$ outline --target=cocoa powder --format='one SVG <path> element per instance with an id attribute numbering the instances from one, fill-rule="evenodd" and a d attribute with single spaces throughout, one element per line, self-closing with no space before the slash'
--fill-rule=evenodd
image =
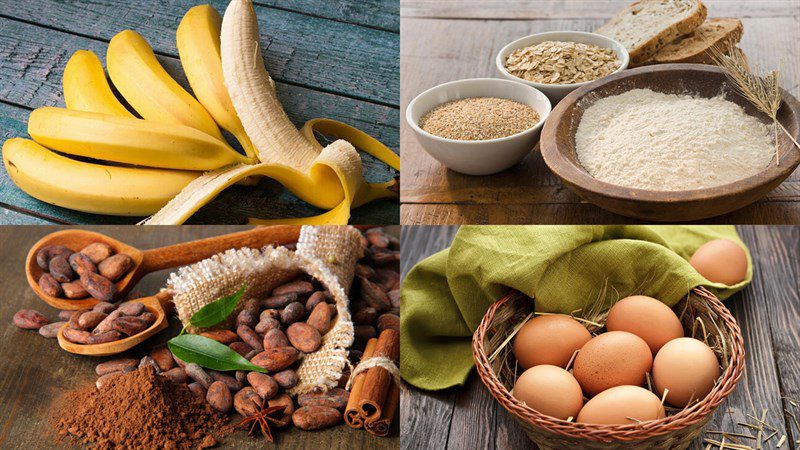
<path id="1" fill-rule="evenodd" d="M 70 438 L 83 444 L 93 444 L 92 448 L 101 450 L 125 448 L 139 450 L 156 448 L 179 449 L 202 448 L 231 433 L 233 429 L 227 422 L 227 418 L 217 413 L 206 403 L 196 398 L 185 385 L 173 383 L 167 379 L 156 374 L 154 368 L 148 366 L 113 378 L 100 390 L 92 386 L 71 391 L 59 398 L 51 407 L 51 422 L 61 439 Z"/>

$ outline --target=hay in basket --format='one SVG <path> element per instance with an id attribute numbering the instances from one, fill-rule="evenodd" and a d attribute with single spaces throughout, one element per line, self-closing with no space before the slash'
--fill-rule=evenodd
<path id="1" fill-rule="evenodd" d="M 283 247 L 266 247 L 260 250 L 247 248 L 231 249 L 189 266 L 183 267 L 169 277 L 166 288 L 172 291 L 177 314 L 184 325 L 188 324 L 189 318 L 203 306 L 224 296 L 232 295 L 246 284 L 246 289 L 237 308 L 229 318 L 229 323 L 217 326 L 230 326 L 247 298 L 261 298 L 267 295 L 275 288 L 305 273 L 317 280 L 329 291 L 335 302 L 337 313 L 331 328 L 323 337 L 322 346 L 314 352 L 303 356 L 300 364 L 296 371 L 300 381 L 289 393 L 295 395 L 317 390 L 326 390 L 336 386 L 347 363 L 347 349 L 353 344 L 353 326 L 349 310 L 347 293 L 353 278 L 355 264 L 360 246 L 360 234 L 355 228 L 344 226 L 303 226 L 295 252 Z M 190 326 L 187 331 L 193 333 L 203 331 Z"/>
<path id="2" fill-rule="evenodd" d="M 510 392 L 521 370 L 517 365 L 509 342 L 521 323 L 534 313 L 535 301 L 516 291 L 510 292 L 491 306 L 473 336 L 473 354 L 479 376 L 491 394 L 515 418 L 532 441 L 542 449 L 578 448 L 583 449 L 611 449 L 615 448 L 669 450 L 686 448 L 700 436 L 715 410 L 735 387 L 744 369 L 744 349 L 741 331 L 728 310 L 712 293 L 703 288 L 696 288 L 683 300 L 673 308 L 681 319 L 686 336 L 692 336 L 706 342 L 716 354 L 721 364 L 722 373 L 711 392 L 704 398 L 682 409 L 667 408 L 667 416 L 663 419 L 620 425 L 603 425 L 579 423 L 558 419 L 539 413 L 513 397 Z M 600 331 L 597 322 L 604 322 L 604 313 L 596 311 L 590 320 L 581 322 L 592 332 Z"/>

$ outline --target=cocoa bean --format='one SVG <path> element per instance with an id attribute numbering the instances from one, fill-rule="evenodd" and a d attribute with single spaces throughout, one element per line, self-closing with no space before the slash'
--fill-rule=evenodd
<path id="1" fill-rule="evenodd" d="M 356 342 L 366 343 L 369 339 L 373 338 L 377 336 L 376 330 L 373 326 L 369 325 L 355 325 L 354 328 L 354 337 Z"/>
<path id="2" fill-rule="evenodd" d="M 78 324 L 80 329 L 87 330 L 91 330 L 95 328 L 100 322 L 108 316 L 108 314 L 92 310 L 90 310 L 80 315 L 78 319 Z"/>
<path id="3" fill-rule="evenodd" d="M 304 305 L 298 302 L 293 302 L 288 305 L 281 311 L 280 315 L 280 319 L 281 323 L 287 326 L 293 323 L 301 321 L 305 318 L 306 313 Z"/>
<path id="4" fill-rule="evenodd" d="M 70 317 L 69 322 L 69 327 L 76 330 L 82 330 L 86 331 L 88 329 L 80 325 L 80 317 L 86 312 L 91 311 L 86 309 L 78 310 L 74 311 Z"/>
<path id="5" fill-rule="evenodd" d="M 97 267 L 93 261 L 87 256 L 81 253 L 73 253 L 69 258 L 69 263 L 75 274 L 79 277 L 84 273 L 89 272 L 98 273 Z"/>
<path id="6" fill-rule="evenodd" d="M 271 372 L 280 371 L 290 366 L 299 359 L 299 351 L 293 347 L 280 347 L 278 348 L 271 348 L 257 354 L 251 360 L 250 362 Z"/>
<path id="7" fill-rule="evenodd" d="M 354 324 L 359 325 L 369 325 L 373 323 L 376 319 L 378 314 L 375 308 L 369 307 L 365 307 L 353 313 L 352 319 Z"/>
<path id="8" fill-rule="evenodd" d="M 157 363 L 151 356 L 147 355 L 140 360 L 139 365 L 138 367 L 141 368 L 150 366 L 153 367 L 156 373 L 161 373 L 161 369 Z"/>
<path id="9" fill-rule="evenodd" d="M 294 370 L 290 369 L 288 369 L 275 373 L 272 377 L 282 389 L 289 389 L 295 386 L 299 383 L 299 378 Z"/>
<path id="10" fill-rule="evenodd" d="M 231 330 L 212 330 L 200 333 L 200 335 L 214 340 L 223 344 L 228 345 L 234 342 L 239 340 L 239 336 Z"/>
<path id="11" fill-rule="evenodd" d="M 145 311 L 145 306 L 142 302 L 131 301 L 130 302 L 126 302 L 119 305 L 118 309 L 121 315 L 126 316 L 137 316 Z"/>
<path id="12" fill-rule="evenodd" d="M 99 263 L 97 267 L 100 274 L 111 281 L 117 281 L 130 270 L 133 265 L 131 257 L 125 254 L 117 254 L 106 259 Z"/>
<path id="13" fill-rule="evenodd" d="M 69 321 L 74 311 L 70 310 L 60 310 L 58 316 L 59 320 L 64 321 Z"/>
<path id="14" fill-rule="evenodd" d="M 378 312 L 388 310 L 391 306 L 391 305 L 386 294 L 380 286 L 364 278 L 360 278 L 361 282 L 360 286 L 361 288 L 361 296 L 369 306 L 374 307 Z"/>
<path id="15" fill-rule="evenodd" d="M 107 302 L 97 302 L 92 309 L 95 311 L 102 312 L 108 314 L 117 309 L 117 305 Z"/>
<path id="16" fill-rule="evenodd" d="M 388 292 L 392 290 L 393 286 L 395 286 L 399 279 L 399 273 L 395 271 L 391 270 L 383 269 L 376 269 L 376 276 L 374 280 L 382 289 L 384 292 Z"/>
<path id="17" fill-rule="evenodd" d="M 136 369 L 139 363 L 139 360 L 134 358 L 119 358 L 103 362 L 97 365 L 95 371 L 98 376 L 100 376 L 114 372 L 127 372 Z"/>
<path id="18" fill-rule="evenodd" d="M 173 354 L 173 359 L 178 366 L 185 369 L 185 367 L 186 363 L 179 358 Z"/>
<path id="19" fill-rule="evenodd" d="M 263 311 L 262 311 L 259 317 L 259 320 L 262 321 L 269 318 L 279 320 L 280 316 L 280 312 L 279 310 L 271 309 L 267 309 Z"/>
<path id="20" fill-rule="evenodd" d="M 389 235 L 388 236 L 390 244 L 389 247 L 390 248 L 394 250 L 400 250 L 401 242 L 399 238 Z"/>
<path id="21" fill-rule="evenodd" d="M 401 295 L 401 291 L 398 289 L 387 292 L 387 296 L 388 298 L 393 309 L 394 308 L 400 308 Z"/>
<path id="22" fill-rule="evenodd" d="M 230 411 L 233 405 L 233 401 L 230 390 L 228 388 L 222 381 L 215 381 L 208 387 L 206 398 L 209 404 L 215 409 L 223 413 L 226 413 Z"/>
<path id="23" fill-rule="evenodd" d="M 283 308 L 289 304 L 298 300 L 299 296 L 293 293 L 281 295 L 273 296 L 261 300 L 260 303 L 261 308 L 272 309 L 278 309 Z"/>
<path id="24" fill-rule="evenodd" d="M 311 393 L 300 394 L 297 398 L 297 404 L 302 407 L 309 406 L 321 406 L 343 410 L 348 402 L 349 396 L 349 392 L 340 388 L 331 388 L 327 392 Z"/>
<path id="25" fill-rule="evenodd" d="M 43 273 L 39 279 L 38 284 L 43 293 L 51 297 L 60 297 L 63 292 L 62 286 L 52 275 L 48 273 Z"/>
<path id="26" fill-rule="evenodd" d="M 306 302 L 305 307 L 307 312 L 310 313 L 314 310 L 317 305 L 321 303 L 327 303 L 332 301 L 332 297 L 328 293 L 324 291 L 317 291 L 310 296 Z"/>
<path id="27" fill-rule="evenodd" d="M 40 327 L 38 331 L 40 335 L 46 338 L 56 338 L 58 333 L 62 326 L 66 325 L 69 322 L 63 321 L 55 322 Z"/>
<path id="28" fill-rule="evenodd" d="M 258 322 L 258 314 L 248 309 L 242 309 L 237 316 L 236 323 L 238 325 L 243 325 L 247 326 L 251 328 L 255 327 Z"/>
<path id="29" fill-rule="evenodd" d="M 82 253 L 90 258 L 94 264 L 99 264 L 100 262 L 113 255 L 114 251 L 109 245 L 100 242 L 96 242 L 88 245 L 79 252 Z"/>
<path id="30" fill-rule="evenodd" d="M 257 372 L 249 372 L 246 379 L 256 392 L 262 399 L 267 400 L 271 399 L 276 395 L 279 389 L 279 385 L 277 383 L 271 376 Z"/>
<path id="31" fill-rule="evenodd" d="M 153 324 L 156 320 L 156 315 L 149 311 L 145 311 L 138 316 L 137 317 L 143 320 L 149 326 Z"/>
<path id="32" fill-rule="evenodd" d="M 50 261 L 53 257 L 62 256 L 68 259 L 73 252 L 66 247 L 58 245 L 54 246 L 45 246 L 37 252 L 36 259 L 37 265 L 43 270 L 48 270 Z"/>
<path id="33" fill-rule="evenodd" d="M 270 330 L 280 328 L 280 322 L 273 318 L 267 317 L 259 322 L 255 327 L 255 331 L 260 334 L 264 334 Z"/>
<path id="34" fill-rule="evenodd" d="M 276 348 L 283 347 L 287 347 L 291 345 L 286 335 L 281 330 L 276 328 L 268 331 L 264 336 L 262 349 Z"/>
<path id="35" fill-rule="evenodd" d="M 105 332 L 101 333 L 91 333 L 87 342 L 89 344 L 101 344 L 115 341 L 119 340 L 123 338 L 122 334 L 115 330 Z"/>
<path id="36" fill-rule="evenodd" d="M 379 266 L 385 266 L 394 263 L 398 262 L 400 257 L 400 252 L 396 252 L 386 249 L 375 248 L 373 253 L 371 259 L 374 265 Z"/>
<path id="37" fill-rule="evenodd" d="M 78 344 L 88 344 L 89 339 L 91 335 L 89 332 L 81 330 L 76 330 L 68 327 L 63 330 L 63 335 L 65 339 L 71 342 Z"/>
<path id="38" fill-rule="evenodd" d="M 321 303 L 316 306 L 307 319 L 306 323 L 318 331 L 321 335 L 327 333 L 330 327 L 332 315 L 330 307 L 325 303 Z"/>
<path id="39" fill-rule="evenodd" d="M 311 282 L 305 281 L 295 281 L 283 285 L 276 288 L 272 291 L 272 295 L 276 296 L 288 294 L 305 295 L 310 294 L 315 290 Z"/>
<path id="40" fill-rule="evenodd" d="M 254 349 L 253 349 L 243 357 L 249 361 L 256 355 L 260 352 L 259 351 Z"/>
<path id="41" fill-rule="evenodd" d="M 206 399 L 207 390 L 204 386 L 197 382 L 193 382 L 188 384 L 188 388 L 194 396 L 202 400 Z"/>
<path id="42" fill-rule="evenodd" d="M 50 260 L 49 269 L 50 274 L 60 283 L 65 283 L 71 281 L 75 276 L 75 275 L 67 260 L 64 256 L 56 256 Z"/>
<path id="43" fill-rule="evenodd" d="M 49 324 L 49 320 L 36 310 L 24 309 L 18 311 L 13 317 L 13 323 L 18 327 L 22 329 L 38 330 L 45 325 Z"/>
<path id="44" fill-rule="evenodd" d="M 189 377 L 202 385 L 207 389 L 214 381 L 213 379 L 202 367 L 195 363 L 186 363 L 184 369 Z"/>
<path id="45" fill-rule="evenodd" d="M 142 332 L 150 326 L 145 321 L 137 317 L 127 316 L 119 317 L 111 323 L 111 328 L 128 336 L 132 336 Z"/>
<path id="46" fill-rule="evenodd" d="M 233 350 L 238 353 L 243 357 L 253 350 L 250 346 L 245 343 L 241 341 L 237 341 L 229 344 L 229 347 Z"/>
<path id="47" fill-rule="evenodd" d="M 90 296 L 79 280 L 78 280 L 67 283 L 62 283 L 61 286 L 64 296 L 68 299 L 83 299 Z"/>
<path id="48" fill-rule="evenodd" d="M 378 332 L 382 332 L 386 329 L 391 329 L 395 330 L 399 332 L 400 322 L 400 317 L 393 314 L 382 314 L 382 315 L 378 317 L 377 322 L 377 328 Z"/>
<path id="49" fill-rule="evenodd" d="M 243 384 L 247 381 L 246 378 L 248 372 L 239 370 L 235 372 L 235 377 L 239 382 Z"/>
<path id="50" fill-rule="evenodd" d="M 400 316 L 400 308 L 398 307 L 393 307 L 387 311 L 388 314 L 392 314 L 398 316 Z"/>
<path id="51" fill-rule="evenodd" d="M 95 299 L 108 302 L 112 301 L 116 292 L 116 287 L 112 282 L 101 275 L 89 272 L 85 272 L 80 278 L 80 282 L 89 294 Z"/>
<path id="52" fill-rule="evenodd" d="M 172 382 L 181 384 L 189 382 L 189 378 L 184 369 L 177 367 L 162 372 L 161 374 Z"/>
<path id="53" fill-rule="evenodd" d="M 284 428 L 290 424 L 292 415 L 295 409 L 293 400 L 285 393 L 268 400 L 268 407 L 284 406 L 283 416 L 275 424 L 276 428 Z"/>
<path id="54" fill-rule="evenodd" d="M 224 374 L 220 372 L 209 370 L 208 372 L 209 374 L 215 382 L 220 382 L 224 383 L 231 392 L 236 392 L 242 388 L 243 384 L 234 377 L 229 375 Z"/>
<path id="55" fill-rule="evenodd" d="M 322 338 L 319 331 L 315 328 L 303 322 L 297 322 L 288 327 L 286 331 L 286 335 L 292 345 L 297 349 L 305 353 L 310 353 L 318 349 L 322 343 Z"/>
<path id="56" fill-rule="evenodd" d="M 101 333 L 112 330 L 112 324 L 117 318 L 122 317 L 120 310 L 112 310 L 104 320 L 97 325 L 93 331 L 95 333 Z"/>
<path id="57" fill-rule="evenodd" d="M 172 355 L 171 351 L 166 347 L 161 347 L 155 348 L 151 351 L 150 355 L 157 364 L 162 372 L 165 372 L 170 370 L 175 366 L 175 362 Z"/>
<path id="58" fill-rule="evenodd" d="M 315 430 L 333 426 L 342 421 L 342 413 L 336 409 L 322 406 L 305 406 L 296 410 L 292 415 L 292 420 L 295 426 L 302 430 Z"/>
<path id="59" fill-rule="evenodd" d="M 241 415 L 246 417 L 256 414 L 260 409 L 262 403 L 262 399 L 258 395 L 252 387 L 244 387 L 234 395 L 233 402 L 234 409 Z"/>
<path id="60" fill-rule="evenodd" d="M 259 351 L 263 350 L 263 346 L 259 335 L 247 325 L 239 325 L 236 331 L 241 340 L 248 344 L 252 348 Z"/>
<path id="61" fill-rule="evenodd" d="M 374 269 L 366 265 L 361 264 L 357 264 L 355 268 L 354 274 L 357 276 L 369 279 L 372 279 L 375 275 Z"/>
<path id="62" fill-rule="evenodd" d="M 122 372 L 111 372 L 113 373 L 108 373 L 101 376 L 96 380 L 96 386 L 98 390 L 102 390 L 108 386 L 112 380 L 123 374 Z"/>
<path id="63" fill-rule="evenodd" d="M 381 248 L 387 248 L 389 245 L 389 240 L 385 233 L 383 229 L 379 228 L 374 228 L 366 231 L 365 236 L 371 245 Z"/>

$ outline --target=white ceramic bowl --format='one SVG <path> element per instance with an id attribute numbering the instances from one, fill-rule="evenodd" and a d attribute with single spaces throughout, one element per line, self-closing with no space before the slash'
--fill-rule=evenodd
<path id="1" fill-rule="evenodd" d="M 496 66 L 501 75 L 507 79 L 523 83 L 536 88 L 545 93 L 554 105 L 572 91 L 595 80 L 571 84 L 547 84 L 528 81 L 517 77 L 509 73 L 505 68 L 505 62 L 509 54 L 518 49 L 535 45 L 547 41 L 559 41 L 572 42 L 595 45 L 600 47 L 612 49 L 621 63 L 620 67 L 612 73 L 617 73 L 627 68 L 629 64 L 629 54 L 622 44 L 608 37 L 594 33 L 573 31 L 555 31 L 530 35 L 516 40 L 502 48 L 496 57 Z"/>
<path id="2" fill-rule="evenodd" d="M 478 78 L 453 81 L 436 86 L 418 95 L 406 108 L 406 120 L 415 133 L 418 140 L 427 153 L 450 169 L 467 175 L 487 175 L 502 171 L 512 166 L 524 158 L 534 147 L 539 138 L 543 124 L 551 110 L 551 103 L 541 91 L 521 83 L 493 78 Z M 492 97 L 509 99 L 532 107 L 540 116 L 539 122 L 532 128 L 508 137 L 488 140 L 474 141 L 447 139 L 430 134 L 419 127 L 419 120 L 425 113 L 446 102 L 475 97 Z"/>

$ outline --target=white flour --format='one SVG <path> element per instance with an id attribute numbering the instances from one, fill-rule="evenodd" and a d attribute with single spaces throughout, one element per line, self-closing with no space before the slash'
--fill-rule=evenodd
<path id="1" fill-rule="evenodd" d="M 575 137 L 577 157 L 583 166 L 594 178 L 620 186 L 661 191 L 687 190 L 722 185 L 754 175 L 769 165 L 775 151 L 771 128 L 745 112 L 741 107 L 721 97 L 709 99 L 690 96 L 658 93 L 647 89 L 635 89 L 622 94 L 598 100 L 584 112 Z"/>

